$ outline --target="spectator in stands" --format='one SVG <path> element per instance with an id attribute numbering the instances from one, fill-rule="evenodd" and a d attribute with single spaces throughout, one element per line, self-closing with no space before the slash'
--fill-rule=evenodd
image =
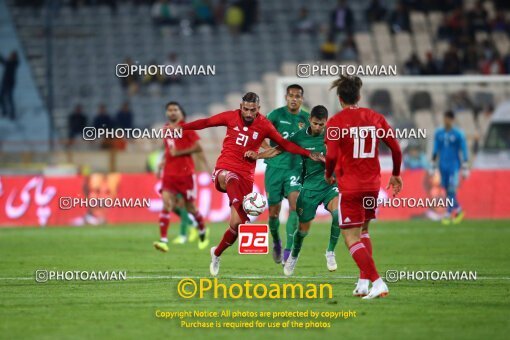
<path id="1" fill-rule="evenodd" d="M 225 17 L 225 22 L 229 28 L 230 33 L 233 35 L 238 35 L 243 24 L 245 19 L 244 14 L 240 6 L 240 2 L 236 1 L 231 5 L 227 9 Z"/>
<path id="2" fill-rule="evenodd" d="M 509 51 L 503 59 L 502 62 L 503 62 L 503 66 L 506 74 L 510 74 L 510 53 Z"/>
<path id="3" fill-rule="evenodd" d="M 225 23 L 225 19 L 226 13 L 228 6 L 227 0 L 219 0 L 214 4 L 213 11 L 214 18 L 216 25 L 221 25 Z"/>
<path id="4" fill-rule="evenodd" d="M 410 57 L 404 64 L 404 74 L 411 75 L 418 75 L 422 74 L 423 66 L 421 62 L 416 53 L 413 52 Z"/>
<path id="5" fill-rule="evenodd" d="M 115 117 L 115 124 L 116 128 L 126 129 L 130 129 L 133 128 L 133 114 L 130 108 L 129 102 L 124 102 L 121 107 L 117 113 Z"/>
<path id="6" fill-rule="evenodd" d="M 296 19 L 296 23 L 294 29 L 296 33 L 304 33 L 313 34 L 317 32 L 317 25 L 315 21 L 309 16 L 309 12 L 307 8 L 306 7 L 302 7 L 299 12 L 298 18 Z"/>
<path id="7" fill-rule="evenodd" d="M 4 70 L 0 87 L 0 108 L 2 111 L 2 116 L 5 116 L 15 121 L 16 115 L 14 97 L 13 95 L 16 82 L 16 73 L 19 63 L 18 59 L 18 55 L 16 51 L 12 51 L 7 59 L 0 55 L 0 62 L 3 66 Z"/>
<path id="8" fill-rule="evenodd" d="M 450 96 L 449 103 L 450 109 L 455 112 L 462 111 L 469 111 L 474 112 L 476 107 L 475 106 L 475 105 L 469 96 L 467 91 L 465 90 L 461 90 L 454 93 Z"/>
<path id="9" fill-rule="evenodd" d="M 441 40 L 451 40 L 453 36 L 453 32 L 450 26 L 449 25 L 449 20 L 447 16 L 444 16 L 442 23 L 438 26 L 437 32 L 436 34 L 438 39 Z"/>
<path id="10" fill-rule="evenodd" d="M 496 75 L 504 73 L 504 68 L 503 61 L 500 57 L 498 52 L 495 50 L 490 53 L 484 56 L 480 63 L 480 73 L 486 75 Z"/>
<path id="11" fill-rule="evenodd" d="M 408 9 L 402 1 L 397 3 L 396 7 L 390 14 L 389 23 L 393 33 L 404 31 L 410 32 L 410 17 Z"/>
<path id="12" fill-rule="evenodd" d="M 510 28 L 510 26 L 507 20 L 506 21 L 505 13 L 503 12 L 498 12 L 495 17 L 490 24 L 490 25 L 492 32 L 501 32 L 505 33 L 509 32 Z"/>
<path id="13" fill-rule="evenodd" d="M 467 14 L 467 22 L 469 23 L 470 27 L 473 32 L 482 31 L 489 32 L 489 25 L 488 14 L 483 5 L 482 1 L 478 0 L 475 5 L 473 9 L 470 10 Z"/>
<path id="14" fill-rule="evenodd" d="M 479 63 L 479 51 L 478 46 L 474 43 L 470 43 L 464 50 L 462 63 L 463 67 L 463 72 L 468 73 L 475 73 L 478 71 Z"/>
<path id="15" fill-rule="evenodd" d="M 444 74 L 451 75 L 460 74 L 461 72 L 461 67 L 460 69 L 461 64 L 458 53 L 457 48 L 452 44 L 450 44 L 449 48 L 445 53 L 443 58 L 442 69 L 442 73 Z"/>
<path id="16" fill-rule="evenodd" d="M 439 61 L 436 59 L 431 51 L 428 51 L 426 55 L 426 61 L 424 65 L 423 64 L 422 73 L 424 75 L 436 75 L 440 74 L 440 70 Z"/>
<path id="17" fill-rule="evenodd" d="M 337 47 L 334 40 L 334 36 L 331 32 L 328 36 L 327 40 L 320 46 L 320 50 L 321 58 L 322 60 L 329 61 L 336 60 L 336 57 Z"/>
<path id="18" fill-rule="evenodd" d="M 139 88 L 139 79 L 137 75 L 133 74 L 130 73 L 128 69 L 126 70 L 128 75 L 127 77 L 119 77 L 121 84 L 122 87 L 126 92 L 129 96 L 135 95 L 138 92 Z M 133 63 L 132 59 L 128 57 L 129 58 L 126 58 L 123 64 L 125 64 L 129 66 L 133 65 Z"/>
<path id="19" fill-rule="evenodd" d="M 93 121 L 93 127 L 97 129 L 102 128 L 114 128 L 114 122 L 108 113 L 105 105 L 104 104 L 100 104 L 98 108 L 98 112 L 94 118 Z"/>
<path id="20" fill-rule="evenodd" d="M 165 81 L 165 77 L 162 73 L 161 75 L 159 72 L 152 74 L 146 73 L 142 81 L 144 85 L 157 84 L 161 84 Z M 149 62 L 149 65 L 158 65 L 158 62 L 154 59 Z"/>
<path id="21" fill-rule="evenodd" d="M 158 26 L 167 25 L 178 25 L 179 23 L 176 6 L 172 4 L 170 0 L 159 0 L 154 3 L 152 7 L 151 13 L 154 24 Z"/>
<path id="22" fill-rule="evenodd" d="M 352 10 L 348 6 L 345 0 L 338 0 L 336 8 L 331 11 L 330 16 L 330 31 L 335 37 L 337 33 L 345 33 L 350 34 L 353 32 L 354 18 Z"/>
<path id="23" fill-rule="evenodd" d="M 341 44 L 338 59 L 341 61 L 358 61 L 358 52 L 355 40 L 354 39 L 353 35 L 349 34 L 344 40 Z"/>
<path id="24" fill-rule="evenodd" d="M 375 22 L 379 22 L 384 20 L 386 15 L 386 8 L 382 5 L 380 0 L 372 0 L 366 10 L 366 17 L 367 21 L 371 23 Z"/>
<path id="25" fill-rule="evenodd" d="M 214 26 L 215 24 L 213 13 L 213 9 L 209 0 L 193 0 L 192 4 L 193 10 L 193 25 L 196 26 L 204 25 L 209 26 Z"/>
<path id="26" fill-rule="evenodd" d="M 77 104 L 74 109 L 68 117 L 68 131 L 69 145 L 73 144 L 75 136 L 83 136 L 83 130 L 87 125 L 87 118 L 83 111 L 82 105 Z"/>
<path id="27" fill-rule="evenodd" d="M 250 33 L 253 26 L 257 23 L 258 19 L 258 0 L 240 0 L 239 5 L 243 13 L 244 20 L 241 25 L 241 31 L 244 33 Z"/>

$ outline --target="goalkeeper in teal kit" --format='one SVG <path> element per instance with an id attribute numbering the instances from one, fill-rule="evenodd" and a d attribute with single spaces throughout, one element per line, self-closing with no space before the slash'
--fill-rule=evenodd
<path id="1" fill-rule="evenodd" d="M 444 128 L 440 128 L 436 130 L 434 140 L 433 156 L 434 172 L 438 168 L 441 178 L 441 186 L 445 189 L 448 201 L 452 201 L 454 205 L 448 205 L 447 213 L 443 219 L 443 224 L 460 223 L 464 216 L 464 212 L 459 204 L 456 196 L 456 192 L 459 184 L 459 174 L 461 170 L 464 178 L 468 176 L 469 172 L 467 164 L 468 160 L 468 155 L 466 139 L 464 133 L 458 128 L 454 126 L 455 114 L 451 111 L 444 113 Z"/>

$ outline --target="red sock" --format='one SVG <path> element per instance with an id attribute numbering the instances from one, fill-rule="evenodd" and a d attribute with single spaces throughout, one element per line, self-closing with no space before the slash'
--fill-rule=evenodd
<path id="1" fill-rule="evenodd" d="M 349 249 L 351 255 L 361 271 L 365 273 L 369 279 L 373 282 L 380 277 L 378 273 L 373 260 L 366 249 L 363 243 L 361 241 L 353 244 Z"/>
<path id="2" fill-rule="evenodd" d="M 159 217 L 160 235 L 161 238 L 167 238 L 167 233 L 169 225 L 169 221 L 170 217 L 169 212 L 166 210 L 162 210 Z"/>
<path id="3" fill-rule="evenodd" d="M 361 233 L 360 239 L 361 241 L 364 245 L 366 249 L 370 256 L 372 256 L 372 247 L 370 237 L 368 231 L 365 231 Z M 362 271 L 360 271 L 360 279 L 369 279 L 368 275 L 366 274 Z"/>
<path id="4" fill-rule="evenodd" d="M 219 256 L 222 254 L 224 250 L 234 244 L 238 236 L 238 232 L 231 227 L 229 227 L 224 234 L 222 239 L 215 250 L 214 255 Z"/>
<path id="5" fill-rule="evenodd" d="M 242 207 L 242 203 L 244 196 L 236 174 L 231 172 L 226 176 L 226 191 L 232 206 L 234 207 L 242 221 L 241 223 L 246 223 L 251 221 L 248 216 Z"/>

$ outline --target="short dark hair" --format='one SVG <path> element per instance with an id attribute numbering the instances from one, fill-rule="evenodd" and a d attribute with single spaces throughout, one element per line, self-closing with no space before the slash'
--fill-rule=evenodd
<path id="1" fill-rule="evenodd" d="M 342 75 L 340 78 L 334 81 L 331 86 L 330 89 L 336 88 L 337 95 L 344 103 L 349 104 L 356 104 L 359 99 L 360 95 L 360 90 L 362 86 L 362 80 L 357 76 L 346 76 Z"/>
<path id="2" fill-rule="evenodd" d="M 450 111 L 446 111 L 444 114 L 444 118 L 445 117 L 452 119 L 455 119 L 455 115 L 453 111 L 449 110 Z"/>
<path id="3" fill-rule="evenodd" d="M 328 112 L 327 108 L 322 105 L 318 105 L 314 107 L 313 107 L 310 114 L 311 118 L 316 118 L 321 120 L 323 119 L 327 119 L 328 117 Z"/>
<path id="4" fill-rule="evenodd" d="M 304 91 L 303 87 L 298 84 L 292 84 L 288 86 L 286 90 L 286 93 L 288 93 L 290 89 L 295 89 L 300 90 L 302 95 L 304 95 Z"/>
<path id="5" fill-rule="evenodd" d="M 258 95 L 256 93 L 252 92 L 248 92 L 242 97 L 242 101 L 245 102 L 255 103 L 259 104 L 260 100 Z"/>
<path id="6" fill-rule="evenodd" d="M 182 106 L 176 101 L 170 101 L 165 105 L 165 109 L 169 109 L 167 108 L 172 105 L 177 106 L 182 113 L 183 114 L 183 118 L 186 118 L 186 113 Z"/>

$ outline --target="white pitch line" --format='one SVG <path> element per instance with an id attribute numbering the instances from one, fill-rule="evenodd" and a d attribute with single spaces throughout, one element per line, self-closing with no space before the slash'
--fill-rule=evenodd
<path id="1" fill-rule="evenodd" d="M 236 279 L 245 280 L 249 279 L 258 280 L 270 279 L 281 280 L 297 279 L 306 280 L 353 280 L 358 278 L 358 276 L 336 276 L 332 277 L 322 276 L 294 276 L 290 277 L 280 276 L 219 276 L 218 279 Z M 213 277 L 207 276 L 160 276 L 156 275 L 154 276 L 128 276 L 127 280 L 140 280 L 163 279 L 175 280 L 188 279 L 200 279 L 205 278 L 210 279 Z M 35 280 L 35 277 L 0 277 L 0 280 L 8 281 L 9 280 Z M 477 280 L 510 280 L 510 277 L 477 277 Z M 401 280 L 397 282 L 410 282 L 416 280 Z M 432 280 L 420 280 L 426 282 Z M 461 281 L 469 281 L 467 280 L 458 280 Z M 436 281 L 442 281 L 441 279 Z"/>

